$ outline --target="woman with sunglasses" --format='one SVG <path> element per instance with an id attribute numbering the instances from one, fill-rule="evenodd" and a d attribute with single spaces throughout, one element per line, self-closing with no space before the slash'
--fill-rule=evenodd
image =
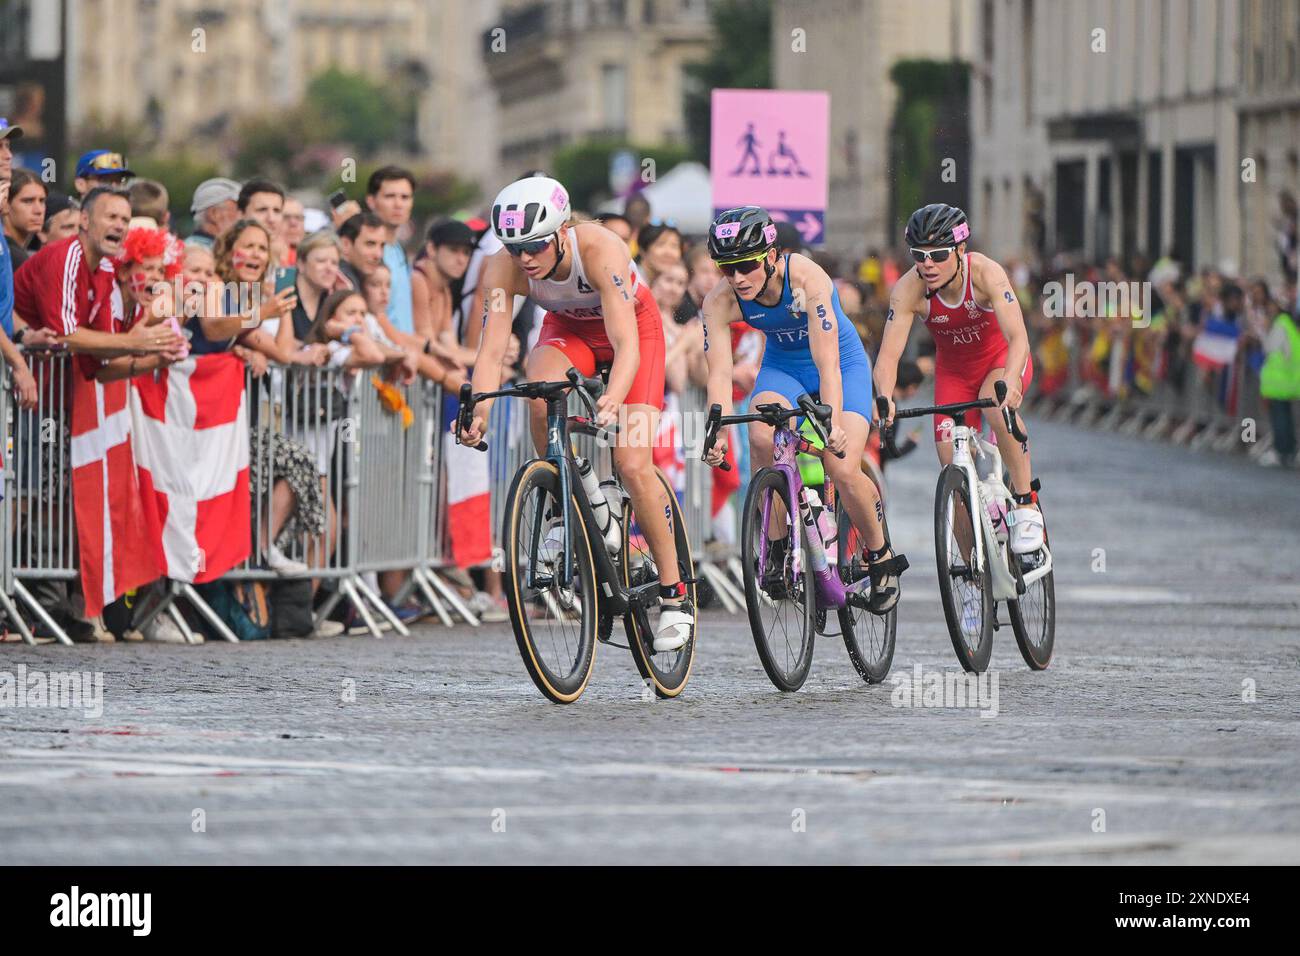
<path id="1" fill-rule="evenodd" d="M 883 532 L 881 503 L 876 487 L 859 467 L 870 431 L 872 396 L 871 364 L 855 328 L 845 315 L 836 290 L 825 270 L 802 254 L 777 252 L 777 228 L 764 208 L 749 206 L 723 211 L 709 228 L 708 248 L 724 277 L 704 299 L 705 352 L 709 371 L 708 402 L 732 414 L 732 364 L 730 326 L 742 321 L 765 334 L 765 347 L 750 406 L 773 403 L 793 408 L 801 394 L 815 395 L 833 410 L 827 446 L 844 457 L 827 456 L 823 464 L 866 544 L 872 584 L 870 609 L 883 615 L 896 605 L 901 594 L 897 577 L 906 566 L 905 559 L 894 556 Z M 773 429 L 758 422 L 749 425 L 752 472 L 772 464 Z M 720 438 L 705 460 L 715 467 L 727 452 L 727 442 Z M 775 548 L 789 547 L 783 540 L 772 543 Z"/>
<path id="2" fill-rule="evenodd" d="M 608 386 L 597 403 L 597 423 L 608 426 L 624 416 L 613 454 L 660 575 L 660 614 L 654 642 L 655 652 L 677 650 L 690 640 L 694 617 L 679 573 L 667 494 L 654 469 L 651 449 L 664 396 L 665 342 L 659 307 L 631 261 L 627 244 L 598 222 L 572 224 L 567 190 L 554 179 L 534 175 L 507 186 L 494 200 L 490 225 L 505 247 L 485 261 L 479 285 L 484 289 L 484 325 L 471 383 L 474 393 L 497 390 L 511 329 L 513 296 L 524 295 L 547 310 L 535 347 L 528 353 L 526 378 L 543 381 L 562 380 L 571 366 L 585 376 L 594 376 L 598 364 L 611 363 Z M 460 437 L 465 444 L 477 445 L 486 430 L 491 401 L 476 403 L 473 424 Z M 531 402 L 532 435 L 539 453 L 544 453 L 546 442 L 545 402 Z"/>
<path id="3" fill-rule="evenodd" d="M 906 225 L 905 238 L 916 265 L 899 278 L 892 291 L 882 343 L 876 359 L 875 382 L 879 394 L 892 397 L 898 366 L 914 317 L 920 315 L 935 339 L 935 404 L 951 404 L 995 396 L 995 382 L 1006 381 L 1005 407 L 1016 410 L 1032 378 L 1030 347 L 1022 312 L 1004 268 L 981 253 L 968 253 L 969 223 L 963 210 L 939 202 L 915 210 Z M 994 433 L 1011 478 L 1012 490 L 1018 506 L 1011 514 L 1011 548 L 1017 554 L 1031 553 L 1044 545 L 1044 529 L 1031 474 L 1028 446 L 1010 438 L 999 407 L 981 410 Z M 936 450 L 944 466 L 952 461 L 951 417 L 934 416 Z M 966 424 L 978 428 L 978 412 L 966 412 Z M 895 409 L 890 399 L 890 420 Z M 944 294 L 957 300 L 950 304 Z"/>

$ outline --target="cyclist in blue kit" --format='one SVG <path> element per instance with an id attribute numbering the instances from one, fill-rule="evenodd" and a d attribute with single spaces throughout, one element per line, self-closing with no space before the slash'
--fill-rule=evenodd
<path id="1" fill-rule="evenodd" d="M 725 211 L 709 226 L 709 253 L 725 275 L 702 303 L 708 371 L 708 404 L 721 404 L 724 416 L 732 414 L 732 373 L 730 324 L 742 321 L 765 333 L 765 348 L 750 407 L 772 402 L 794 408 L 800 395 L 808 392 L 833 410 L 827 448 L 844 456 L 826 455 L 824 465 L 865 545 L 872 585 L 870 610 L 884 614 L 896 605 L 900 596 L 898 576 L 906 566 L 905 558 L 893 555 L 883 530 L 883 509 L 877 489 L 860 465 L 871 425 L 873 393 L 870 362 L 856 330 L 845 315 L 829 275 L 813 261 L 799 254 L 779 255 L 775 247 L 776 227 L 762 207 L 746 206 Z M 772 464 L 773 429 L 759 421 L 748 426 L 753 471 Z M 705 459 L 711 465 L 719 464 L 726 452 L 726 439 L 721 437 Z"/>

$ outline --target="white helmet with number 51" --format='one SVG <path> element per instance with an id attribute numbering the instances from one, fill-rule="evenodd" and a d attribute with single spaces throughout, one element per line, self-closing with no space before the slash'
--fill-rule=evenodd
<path id="1" fill-rule="evenodd" d="M 491 213 L 491 224 L 496 236 L 505 243 L 516 243 L 544 239 L 556 233 L 570 218 L 570 206 L 567 190 L 556 180 L 539 176 L 518 180 L 505 187 L 495 199 Z"/>

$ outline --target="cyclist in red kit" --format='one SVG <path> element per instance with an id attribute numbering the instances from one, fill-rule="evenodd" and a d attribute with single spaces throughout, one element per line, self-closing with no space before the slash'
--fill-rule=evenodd
<path id="1" fill-rule="evenodd" d="M 920 315 L 935 339 L 935 404 L 960 403 L 994 395 L 994 383 L 1006 382 L 1005 407 L 1016 411 L 1032 378 L 1030 347 L 1021 309 L 1003 267 L 982 254 L 966 251 L 970 230 L 966 214 L 959 208 L 939 203 L 921 207 L 910 216 L 904 235 L 916 265 L 901 277 L 892 290 L 883 339 L 875 365 L 876 394 L 891 397 L 896 383 L 897 369 L 914 317 Z M 999 408 L 983 409 L 1009 472 L 1017 506 L 1011 513 L 1011 548 L 1017 554 L 1030 553 L 1044 546 L 1044 528 L 1030 465 L 1028 445 L 1015 441 L 1007 430 Z M 935 445 L 942 465 L 952 461 L 951 418 L 935 416 Z M 966 425 L 978 426 L 978 413 L 966 412 Z M 895 409 L 891 399 L 887 425 Z"/>

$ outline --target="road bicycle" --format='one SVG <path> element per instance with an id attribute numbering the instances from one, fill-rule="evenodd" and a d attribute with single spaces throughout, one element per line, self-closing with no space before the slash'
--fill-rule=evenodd
<path id="1" fill-rule="evenodd" d="M 741 553 L 748 615 L 758 654 L 767 676 L 778 689 L 792 693 L 802 687 L 810 670 L 815 635 L 834 636 L 826 629 L 833 614 L 856 672 L 868 683 L 882 682 L 888 674 L 895 647 L 897 606 L 879 615 L 869 610 L 870 580 L 862 539 L 828 479 L 825 503 L 803 483 L 795 458 L 800 452 L 822 457 L 825 452 L 791 428 L 790 419 L 806 417 L 824 445 L 830 425 L 831 408 L 804 393 L 791 409 L 777 403 L 759 404 L 750 414 L 722 416 L 720 405 L 713 405 L 708 414 L 703 451 L 707 456 L 722 427 L 760 421 L 773 427 L 773 465 L 759 470 L 751 480 L 743 507 Z M 904 556 L 896 555 L 877 565 L 883 573 L 899 574 L 909 566 Z"/>
<path id="2" fill-rule="evenodd" d="M 894 411 L 894 420 L 935 415 L 952 415 L 953 461 L 940 472 L 935 498 L 935 539 L 939 586 L 947 627 L 957 658 L 966 671 L 984 672 L 991 658 L 993 631 L 1001 627 L 997 614 L 997 603 L 1004 602 L 1021 654 L 1030 668 L 1040 671 L 1049 665 L 1054 648 L 1055 606 L 1053 564 L 1045 533 L 1043 548 L 1029 554 L 1015 555 L 1009 547 L 1008 513 L 1015 507 L 998 448 L 977 430 L 962 423 L 965 411 L 1001 406 L 1006 394 L 1005 382 L 995 382 L 996 398 Z M 1005 407 L 1001 413 L 1013 438 L 1023 443 L 1028 440 L 1017 415 Z M 882 428 L 882 442 L 893 451 L 894 427 Z M 877 411 L 882 422 L 888 414 L 887 400 L 877 397 Z M 1036 478 L 1032 490 L 1040 489 Z"/>
<path id="3" fill-rule="evenodd" d="M 618 427 L 600 428 L 595 423 L 595 404 L 606 384 L 599 378 L 587 378 L 571 367 L 564 382 L 525 382 L 496 391 L 472 394 L 468 382 L 461 387 L 457 436 L 470 425 L 475 404 L 488 398 L 515 397 L 546 401 L 547 445 L 545 456 L 527 461 L 518 470 L 507 493 L 501 539 L 505 555 L 504 588 L 515 638 L 529 676 L 547 699 L 568 704 L 580 698 L 592 674 L 596 641 L 629 648 L 639 672 L 658 697 L 673 698 L 684 690 L 693 665 L 698 621 L 692 620 L 692 637 L 680 649 L 656 652 L 649 611 L 659 605 L 659 575 L 649 549 L 636 528 L 636 517 L 617 472 L 600 486 L 602 499 L 594 501 L 584 488 L 584 474 L 590 475 L 590 462 L 583 462 L 573 450 L 571 435 L 586 434 L 606 441 Z M 677 498 L 661 472 L 658 476 L 670 503 L 670 522 L 676 545 L 679 572 L 692 608 L 698 607 L 694 566 L 686 527 Z M 591 417 L 568 415 L 567 400 L 571 392 L 581 399 Z M 617 644 L 612 638 L 613 620 L 622 616 L 628 645 Z M 620 524 L 621 533 L 596 517 L 603 504 Z"/>

